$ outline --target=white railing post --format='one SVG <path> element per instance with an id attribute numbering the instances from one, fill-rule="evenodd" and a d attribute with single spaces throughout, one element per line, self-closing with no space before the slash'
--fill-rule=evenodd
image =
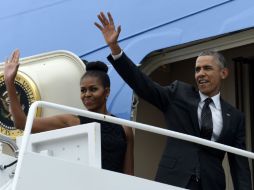
<path id="1" fill-rule="evenodd" d="M 29 110 L 26 123 L 20 148 L 19 152 L 17 165 L 16 168 L 14 177 L 13 182 L 12 190 L 15 190 L 19 175 L 20 175 L 20 171 L 23 160 L 28 143 L 29 138 L 31 131 L 33 122 L 36 112 L 38 106 L 40 106 L 41 102 L 37 101 L 39 102 L 34 102 L 29 109 Z"/>

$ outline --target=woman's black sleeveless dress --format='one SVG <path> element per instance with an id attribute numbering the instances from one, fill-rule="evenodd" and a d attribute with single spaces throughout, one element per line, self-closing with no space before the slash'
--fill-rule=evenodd
<path id="1" fill-rule="evenodd" d="M 105 169 L 118 172 L 123 173 L 124 160 L 127 147 L 126 135 L 125 134 L 123 127 L 120 125 L 106 122 L 88 118 L 80 116 L 78 116 L 80 120 L 80 124 L 84 124 L 93 122 L 97 122 L 101 124 L 101 152 L 102 168 Z"/>

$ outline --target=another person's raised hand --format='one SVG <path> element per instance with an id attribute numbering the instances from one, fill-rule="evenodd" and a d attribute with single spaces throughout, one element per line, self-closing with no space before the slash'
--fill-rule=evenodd
<path id="1" fill-rule="evenodd" d="M 4 79 L 6 84 L 10 83 L 14 83 L 15 79 L 18 69 L 19 65 L 19 60 L 20 52 L 18 49 L 14 51 L 9 59 L 6 60 L 4 67 Z"/>
<path id="2" fill-rule="evenodd" d="M 121 51 L 120 47 L 119 47 L 117 42 L 119 35 L 121 31 L 121 26 L 118 26 L 117 29 L 115 28 L 114 21 L 110 13 L 107 13 L 108 17 L 108 19 L 102 11 L 98 16 L 98 20 L 99 19 L 101 24 L 98 24 L 96 21 L 95 24 L 97 27 L 102 33 L 106 42 L 109 46 L 111 48 L 112 54 L 119 54 Z"/>

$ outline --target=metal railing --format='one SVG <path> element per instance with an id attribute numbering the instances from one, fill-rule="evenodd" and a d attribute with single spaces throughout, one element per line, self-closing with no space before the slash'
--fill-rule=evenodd
<path id="1" fill-rule="evenodd" d="M 18 155 L 18 145 L 17 147 L 16 142 L 9 137 L 2 134 L 0 134 L 0 142 L 6 144 L 11 148 L 14 153 L 14 156 L 17 157 Z"/>
<path id="2" fill-rule="evenodd" d="M 254 159 L 254 153 L 244 150 L 235 148 L 230 146 L 193 136 L 157 127 L 132 121 L 122 119 L 110 116 L 75 108 L 57 104 L 43 101 L 37 101 L 32 104 L 29 110 L 21 145 L 19 152 L 18 161 L 15 173 L 14 180 L 13 184 L 17 184 L 18 177 L 20 173 L 20 170 L 23 160 L 28 144 L 29 136 L 31 132 L 32 126 L 33 121 L 35 117 L 37 108 L 40 107 L 46 107 L 50 108 L 64 111 L 70 113 L 95 119 L 109 122 L 121 125 L 128 126 L 133 128 L 142 130 L 175 138 L 191 142 L 221 150 L 239 155 L 253 159 Z M 15 190 L 16 186 L 13 186 L 12 190 Z"/>

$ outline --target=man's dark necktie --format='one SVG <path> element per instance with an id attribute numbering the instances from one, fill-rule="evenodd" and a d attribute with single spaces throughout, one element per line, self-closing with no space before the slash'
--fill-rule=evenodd
<path id="1" fill-rule="evenodd" d="M 209 106 L 210 103 L 213 102 L 211 98 L 207 98 L 205 101 L 205 103 L 202 109 L 201 114 L 201 133 L 200 131 L 201 138 L 208 139 L 206 140 L 211 140 L 212 135 L 213 131 L 213 127 L 212 116 L 211 110 Z"/>

